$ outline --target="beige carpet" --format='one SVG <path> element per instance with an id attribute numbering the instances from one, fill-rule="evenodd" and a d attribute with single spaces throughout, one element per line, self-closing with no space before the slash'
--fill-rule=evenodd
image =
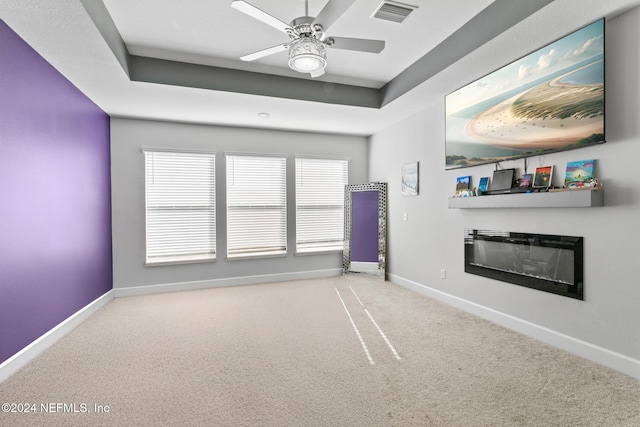
<path id="1" fill-rule="evenodd" d="M 122 298 L 113 301 L 0 386 L 0 403 L 29 404 L 34 413 L 0 413 L 0 426 L 70 425 L 354 426 L 640 426 L 640 381 L 571 355 L 388 282 L 349 276 L 333 278 Z"/>

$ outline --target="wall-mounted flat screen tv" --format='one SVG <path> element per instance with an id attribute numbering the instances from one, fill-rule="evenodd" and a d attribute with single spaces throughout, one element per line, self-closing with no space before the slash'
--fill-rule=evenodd
<path id="1" fill-rule="evenodd" d="M 566 36 L 518 60 L 451 93 L 446 96 L 446 168 L 451 169 L 497 162 L 559 151 L 563 151 L 605 142 L 604 61 L 604 18 Z"/>

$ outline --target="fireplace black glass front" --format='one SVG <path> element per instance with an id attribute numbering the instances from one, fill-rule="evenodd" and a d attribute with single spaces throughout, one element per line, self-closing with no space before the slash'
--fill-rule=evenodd
<path id="1" fill-rule="evenodd" d="M 583 237 L 536 234 L 469 229 L 465 229 L 465 272 L 582 300 L 583 296 Z"/>

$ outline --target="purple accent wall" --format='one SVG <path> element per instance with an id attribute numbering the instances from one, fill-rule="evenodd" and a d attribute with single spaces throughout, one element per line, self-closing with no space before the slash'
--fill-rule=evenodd
<path id="1" fill-rule="evenodd" d="M 112 289 L 110 174 L 110 118 L 0 20 L 0 364 L 78 310 Z"/>
<path id="2" fill-rule="evenodd" d="M 352 262 L 378 262 L 378 235 L 379 231 L 378 222 L 378 201 L 379 195 L 378 191 L 362 191 L 352 193 L 352 219 L 351 230 L 352 234 L 351 259 Z"/>

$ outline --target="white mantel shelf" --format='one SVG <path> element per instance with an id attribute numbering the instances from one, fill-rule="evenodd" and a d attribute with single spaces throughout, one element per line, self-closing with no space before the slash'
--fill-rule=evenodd
<path id="1" fill-rule="evenodd" d="M 581 208 L 600 207 L 604 206 L 604 190 L 570 190 L 568 191 L 529 193 L 487 195 L 471 197 L 453 197 L 448 199 L 448 205 L 449 209 L 468 209 L 491 208 Z"/>

